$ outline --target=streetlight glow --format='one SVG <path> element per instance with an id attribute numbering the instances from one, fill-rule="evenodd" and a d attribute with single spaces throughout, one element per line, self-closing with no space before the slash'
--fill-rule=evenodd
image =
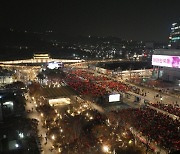
<path id="1" fill-rule="evenodd" d="M 51 140 L 55 140 L 55 136 L 53 134 L 51 138 L 53 139 Z"/>
<path id="2" fill-rule="evenodd" d="M 106 145 L 105 144 L 102 148 L 103 152 L 104 152 L 108 153 L 109 151 L 109 147 Z"/>
<path id="3" fill-rule="evenodd" d="M 18 148 L 20 146 L 17 144 L 15 144 L 15 147 Z"/>

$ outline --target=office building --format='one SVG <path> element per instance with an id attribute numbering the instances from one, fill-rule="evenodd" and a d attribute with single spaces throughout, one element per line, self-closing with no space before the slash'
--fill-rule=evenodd
<path id="1" fill-rule="evenodd" d="M 176 82 L 174 83 L 180 84 L 180 49 L 158 49 L 156 50 L 155 50 L 153 55 L 152 56 L 153 73 L 153 77 L 156 78 L 161 79 L 167 81 Z"/>
<path id="2" fill-rule="evenodd" d="M 169 38 L 169 47 L 172 48 L 176 49 L 180 49 L 180 21 L 176 23 L 174 23 L 172 24 L 171 31 Z"/>

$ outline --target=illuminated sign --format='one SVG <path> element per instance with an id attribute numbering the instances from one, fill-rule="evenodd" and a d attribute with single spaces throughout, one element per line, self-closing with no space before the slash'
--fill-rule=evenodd
<path id="1" fill-rule="evenodd" d="M 180 68 L 180 56 L 175 56 L 161 55 L 152 55 L 152 65 L 159 66 L 167 67 L 176 68 Z"/>
<path id="2" fill-rule="evenodd" d="M 109 102 L 115 102 L 120 101 L 120 94 L 112 94 L 114 95 L 109 95 Z"/>
<path id="3" fill-rule="evenodd" d="M 58 98 L 56 99 L 49 99 L 49 103 L 52 107 L 53 106 L 66 105 L 71 103 L 69 98 Z"/>

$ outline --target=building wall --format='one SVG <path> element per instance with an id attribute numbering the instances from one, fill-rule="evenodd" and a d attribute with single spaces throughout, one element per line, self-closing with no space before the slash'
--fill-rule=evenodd
<path id="1" fill-rule="evenodd" d="M 180 80 L 180 69 L 176 68 L 172 68 L 164 67 L 163 70 L 163 74 L 162 79 L 168 81 L 177 82 L 175 81 Z"/>
<path id="2" fill-rule="evenodd" d="M 180 46 L 180 22 L 176 22 L 178 23 L 173 23 L 171 28 L 171 32 L 169 38 L 169 47 L 174 48 L 178 48 L 179 50 Z"/>
<path id="3" fill-rule="evenodd" d="M 160 71 L 159 76 L 160 75 L 159 77 L 164 80 L 168 81 L 177 82 L 177 80 L 180 80 L 180 68 L 163 67 L 160 67 L 160 70 L 163 70 L 162 71 L 162 77 L 161 75 L 161 71 Z M 174 49 L 158 49 L 154 51 L 154 55 L 163 55 L 176 56 L 180 56 L 180 50 Z M 159 72 L 155 71 L 155 75 L 156 77 L 158 76 L 157 73 Z M 155 65 L 154 67 L 158 68 L 159 67 Z"/>
<path id="4" fill-rule="evenodd" d="M 0 77 L 0 84 L 9 84 L 13 82 L 13 80 L 12 76 L 3 76 L 5 77 L 1 76 Z"/>

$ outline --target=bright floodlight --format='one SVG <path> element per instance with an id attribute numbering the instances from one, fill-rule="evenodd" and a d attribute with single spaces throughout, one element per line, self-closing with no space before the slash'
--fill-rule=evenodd
<path id="1" fill-rule="evenodd" d="M 105 144 L 102 148 L 103 152 L 109 152 L 109 147 L 106 145 Z"/>

